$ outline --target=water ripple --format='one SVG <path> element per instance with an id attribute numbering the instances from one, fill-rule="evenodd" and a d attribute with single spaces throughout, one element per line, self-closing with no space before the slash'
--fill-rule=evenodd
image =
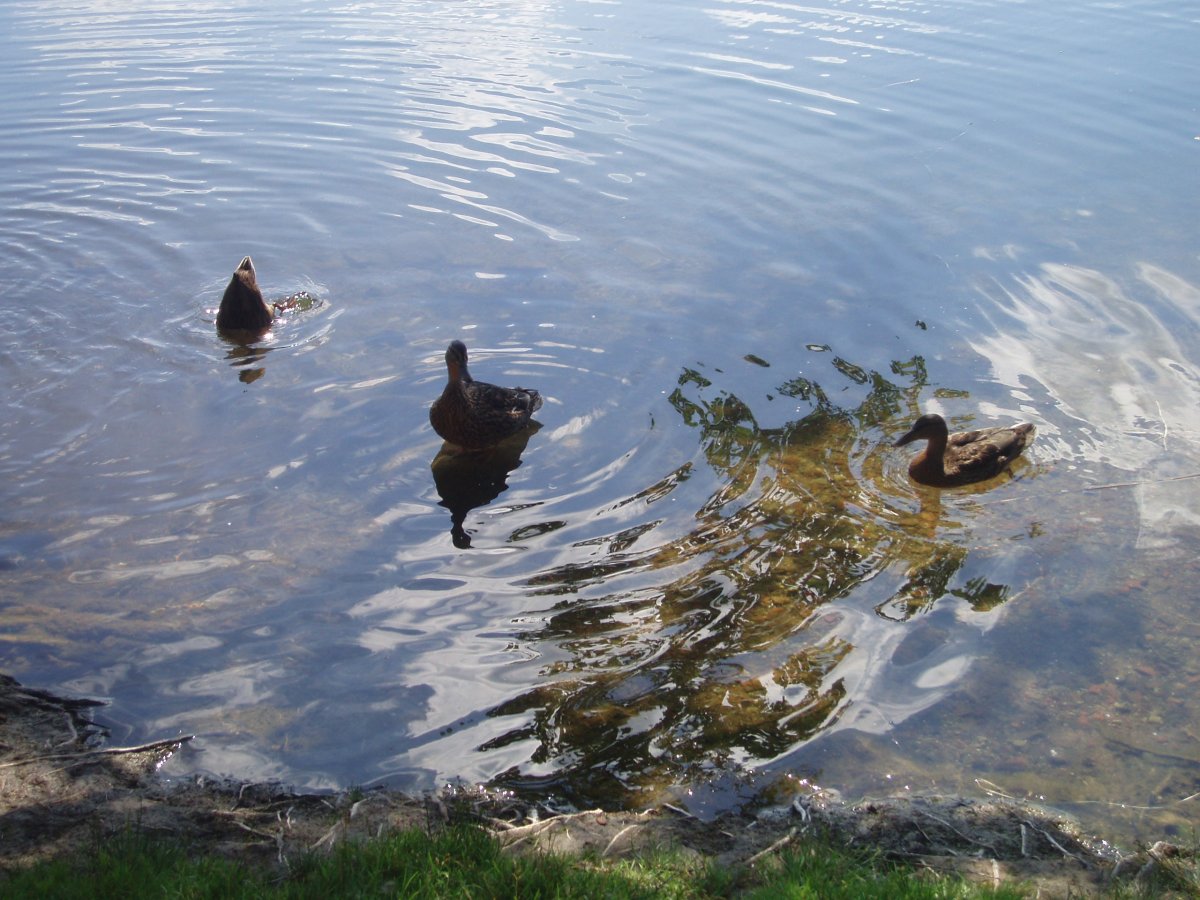
<path id="1" fill-rule="evenodd" d="M 1185 590 L 1144 591 L 1129 552 L 1171 553 L 1170 578 L 1191 572 L 1197 392 L 1194 151 L 1195 15 L 1165 3 L 1009 5 L 984 0 L 664 3 L 276 4 L 171 8 L 155 1 L 94 8 L 53 0 L 0 5 L 0 119 L 3 375 L 0 468 L 8 494 L 0 534 L 8 669 L 114 697 L 109 713 L 133 732 L 183 726 L 204 732 L 204 767 L 321 786 L 380 779 L 420 789 L 455 775 L 595 801 L 642 801 L 716 772 L 811 767 L 845 782 L 904 763 L 914 741 L 939 741 L 951 774 L 967 770 L 955 753 L 1090 715 L 1049 716 L 1050 705 L 1137 683 L 1148 652 L 1186 634 L 1187 609 L 1163 613 Z M 468 340 L 477 377 L 542 389 L 541 429 L 457 494 L 426 413 L 446 377 L 442 352 L 452 337 Z M 939 410 L 956 426 L 1033 418 L 1040 437 L 1009 478 L 945 494 L 914 488 L 891 441 L 922 410 Z M 221 340 L 212 317 L 232 265 L 251 252 L 271 298 L 306 289 L 324 302 L 247 346 Z M 1102 651 L 1094 627 L 1116 609 L 1123 627 Z M 1029 622 L 1030 640 L 998 642 L 1000 624 Z M 1180 684 L 1196 674 L 1184 639 L 1178 641 Z M 1157 711 L 1154 699 L 1134 694 L 1120 708 Z M 1048 672 L 1072 689 L 1037 693 Z M 858 740 L 878 755 L 829 752 Z M 1194 729 L 1176 705 L 1163 721 Z"/>

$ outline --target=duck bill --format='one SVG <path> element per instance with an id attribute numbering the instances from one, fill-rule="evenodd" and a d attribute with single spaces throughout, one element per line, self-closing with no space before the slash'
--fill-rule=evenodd
<path id="1" fill-rule="evenodd" d="M 901 447 L 910 443 L 916 439 L 915 432 L 911 430 L 896 441 L 893 446 L 896 447 Z"/>

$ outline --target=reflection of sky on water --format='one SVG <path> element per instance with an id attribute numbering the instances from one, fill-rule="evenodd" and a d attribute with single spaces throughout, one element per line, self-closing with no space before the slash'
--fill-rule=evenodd
<path id="1" fill-rule="evenodd" d="M 1049 446 L 1057 459 L 1071 464 L 1100 464 L 1129 473 L 1129 481 L 1146 482 L 1134 488 L 1139 507 L 1139 547 L 1169 542 L 1172 531 L 1182 525 L 1200 526 L 1199 482 L 1172 479 L 1200 473 L 1200 368 L 1194 321 L 1200 308 L 1200 289 L 1175 275 L 1151 264 L 1137 265 L 1134 278 L 1125 284 L 1096 270 L 1074 265 L 1045 263 L 1034 273 L 1016 277 L 1013 284 L 991 284 L 983 290 L 994 303 L 987 314 L 996 331 L 971 339 L 971 346 L 988 360 L 998 381 L 1012 388 L 1015 398 L 1033 401 L 1028 392 L 1035 385 L 1057 407 L 1056 428 L 1044 428 L 1038 443 Z"/>
<path id="2" fill-rule="evenodd" d="M 300 15 L 286 4 L 178 10 L 159 4 L 95 7 L 51 3 L 8 10 L 10 40 L 51 88 L 35 102 L 22 98 L 36 122 L 31 135 L 54 134 L 87 153 L 15 205 L 29 217 L 89 218 L 126 225 L 122 233 L 171 228 L 181 212 L 206 207 L 214 216 L 238 211 L 269 234 L 272 209 L 330 236 L 340 217 L 321 211 L 345 206 L 401 218 L 412 212 L 449 215 L 510 241 L 526 227 L 555 240 L 571 240 L 569 198 L 585 183 L 607 190 L 614 144 L 644 113 L 621 54 L 594 54 L 555 19 L 563 10 L 543 3 L 475 5 L 459 14 L 441 4 L 406 4 L 394 9 L 357 3 Z M 298 183 L 311 196 L 301 212 L 273 194 L 296 192 Z M 549 201 L 535 212 L 527 204 L 531 178 Z M 166 156 L 146 179 L 143 157 Z M 186 245 L 196 230 L 160 238 Z M 419 189 L 383 187 L 380 175 Z M 601 173 L 582 175 L 600 159 L 610 160 Z"/>
<path id="3" fill-rule="evenodd" d="M 727 390 L 720 372 L 685 369 L 669 402 L 700 441 L 700 454 L 648 487 L 581 517 L 556 512 L 557 497 L 530 507 L 511 526 L 510 547 L 494 546 L 493 553 L 519 553 L 524 535 L 554 535 L 535 556 L 538 569 L 518 586 L 461 579 L 411 583 L 373 595 L 355 607 L 363 647 L 403 650 L 414 658 L 407 668 L 440 684 L 385 772 L 394 779 L 415 764 L 431 770 L 451 746 L 471 749 L 466 758 L 499 775 L 499 784 L 536 791 L 553 785 L 582 803 L 598 797 L 645 802 L 666 786 L 694 780 L 716 762 L 754 766 L 787 754 L 798 740 L 845 727 L 882 734 L 935 703 L 958 683 L 1010 595 L 1022 585 L 1021 550 L 968 553 L 940 536 L 961 529 L 975 492 L 939 503 L 934 495 L 919 503 L 904 479 L 902 461 L 884 461 L 879 430 L 904 421 L 926 377 L 919 359 L 894 366 L 915 384 L 901 386 L 819 346 L 809 349 L 811 377 L 787 380 L 776 389 L 807 414 L 769 428 L 758 425 L 753 407 Z M 521 609 L 508 627 L 483 635 L 471 623 L 503 589 Z"/>
<path id="4" fill-rule="evenodd" d="M 966 727 L 1000 743 L 1046 706 L 1031 688 L 1052 653 L 1071 660 L 1054 674 L 1077 694 L 1104 690 L 1122 657 L 1151 668 L 1164 650 L 1136 640 L 1185 617 L 1166 590 L 1123 604 L 1130 544 L 1170 554 L 1188 538 L 1194 471 L 1196 275 L 1189 226 L 1194 144 L 1180 86 L 1195 83 L 1192 28 L 1175 9 L 1087 8 L 1086 35 L 1062 5 L 844 4 L 822 9 L 772 0 L 718 0 L 701 9 L 683 4 L 525 3 L 191 7 L 55 3 L 0 6 L 0 160 L 7 168 L 0 233 L 7 413 L 0 422 L 0 472 L 16 502 L 0 526 L 7 656 L 14 673 L 110 697 L 117 738 L 200 731 L 181 767 L 326 785 L 382 779 L 425 788 L 450 775 L 551 783 L 566 770 L 587 787 L 627 777 L 633 792 L 737 763 L 784 771 L 858 739 L 911 750 L 913 735 L 954 736 L 960 697 L 985 694 Z M 429 469 L 438 449 L 426 420 L 448 336 L 465 336 L 491 378 L 543 388 L 545 426 L 488 503 L 457 503 L 472 552 L 451 543 L 452 512 Z M 963 426 L 1032 418 L 1040 436 L 1010 481 L 938 497 L 912 489 L 890 440 L 928 408 Z M 212 312 L 230 267 L 251 250 L 273 295 L 312 287 L 328 304 L 319 314 L 282 321 L 265 344 L 234 353 L 212 335 Z M 1033 787 L 1046 775 L 1034 757 L 1023 765 Z M 865 767 L 846 753 L 845 785 Z M 952 758 L 918 784 L 964 767 Z"/>

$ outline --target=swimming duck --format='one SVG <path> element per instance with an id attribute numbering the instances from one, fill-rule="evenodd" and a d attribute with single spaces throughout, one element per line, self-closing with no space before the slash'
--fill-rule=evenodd
<path id="1" fill-rule="evenodd" d="M 269 328 L 275 316 L 287 310 L 307 307 L 318 301 L 305 290 L 278 301 L 267 304 L 257 283 L 256 272 L 250 256 L 245 256 L 234 272 L 221 300 L 216 323 L 219 331 L 263 332 Z"/>
<path id="2" fill-rule="evenodd" d="M 899 447 L 917 440 L 928 440 L 928 445 L 910 462 L 908 473 L 914 481 L 933 487 L 951 487 L 989 479 L 999 474 L 1022 452 L 1032 439 L 1035 430 L 1031 422 L 950 434 L 944 418 L 936 414 L 926 414 L 919 417 L 909 432 L 896 441 L 894 446 Z"/>
<path id="3" fill-rule="evenodd" d="M 524 429 L 533 413 L 542 406 L 542 399 L 537 391 L 523 388 L 505 388 L 473 380 L 467 368 L 467 347 L 456 339 L 449 346 L 445 355 L 448 372 L 448 382 L 440 397 L 431 406 L 429 416 L 435 432 L 448 442 L 468 450 L 476 450 L 490 447 Z"/>

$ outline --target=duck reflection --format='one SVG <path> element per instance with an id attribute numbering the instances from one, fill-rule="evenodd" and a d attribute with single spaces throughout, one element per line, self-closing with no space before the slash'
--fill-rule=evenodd
<path id="1" fill-rule="evenodd" d="M 471 548 L 471 539 L 463 524 L 468 513 L 473 509 L 485 506 L 507 489 L 507 475 L 521 464 L 521 456 L 531 436 L 541 428 L 541 423 L 531 420 L 522 430 L 485 450 L 466 451 L 451 443 L 444 443 L 431 464 L 434 481 L 443 506 L 451 512 L 451 535 L 454 546 L 460 549 Z"/>
<path id="2" fill-rule="evenodd" d="M 241 369 L 238 373 L 238 380 L 244 383 L 249 384 L 261 378 L 265 373 L 265 366 L 259 365 L 270 351 L 271 347 L 242 342 L 223 333 L 222 338 L 228 345 L 225 357 L 234 368 Z"/>

